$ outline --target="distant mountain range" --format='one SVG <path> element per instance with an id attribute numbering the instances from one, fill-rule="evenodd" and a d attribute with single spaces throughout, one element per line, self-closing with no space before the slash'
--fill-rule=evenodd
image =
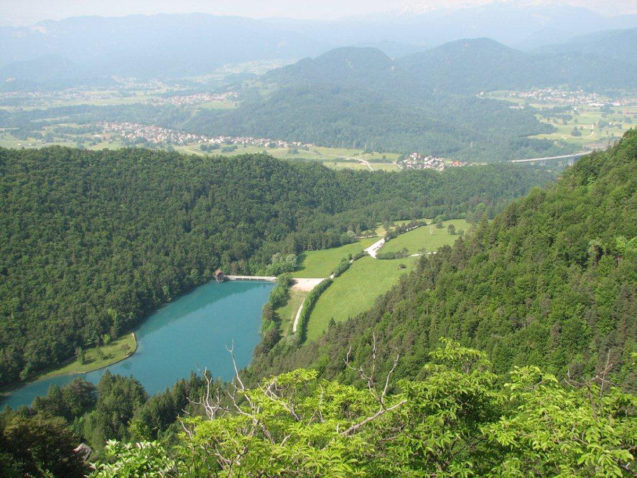
<path id="1" fill-rule="evenodd" d="M 610 33 L 581 38 L 570 43 L 549 47 L 529 53 L 513 49 L 489 39 L 460 40 L 397 60 L 397 65 L 419 78 L 433 90 L 443 90 L 458 93 L 475 93 L 485 90 L 509 89 L 566 85 L 601 90 L 616 88 L 637 88 L 637 51 L 633 48 L 637 43 L 637 29 L 623 31 L 618 35 Z"/>
<path id="2" fill-rule="evenodd" d="M 0 28 L 0 65 L 10 66 L 28 65 L 37 67 L 42 58 L 59 57 L 73 65 L 73 70 L 66 77 L 79 75 L 83 78 L 115 75 L 151 78 L 181 77 L 208 73 L 225 64 L 267 59 L 297 59 L 307 55 L 316 55 L 328 47 L 297 33 L 283 30 L 255 20 L 235 17 L 221 17 L 199 14 L 181 15 L 131 16 L 119 18 L 82 17 L 59 21 L 47 21 L 28 28 Z M 55 79 L 61 79 L 65 75 L 59 74 Z"/>
<path id="3" fill-rule="evenodd" d="M 607 30 L 637 27 L 637 16 L 604 17 L 584 9 L 569 7 L 527 7 L 500 4 L 452 11 L 442 10 L 424 14 L 358 18 L 335 21 L 260 20 L 199 14 L 179 15 L 132 16 L 115 18 L 80 17 L 57 21 L 45 21 L 29 27 L 0 27 L 0 78 L 14 77 L 20 80 L 32 80 L 39 77 L 41 82 L 77 81 L 117 75 L 144 78 L 171 78 L 205 74 L 224 64 L 275 59 L 293 61 L 343 46 L 371 46 L 379 48 L 395 59 L 452 41 L 467 38 L 488 37 L 509 46 L 528 50 L 553 43 L 562 43 L 576 36 Z M 605 54 L 582 43 L 583 39 L 577 39 L 563 48 L 580 47 L 582 53 Z M 589 40 L 596 44 L 625 40 L 621 37 L 601 37 Z"/>
<path id="4" fill-rule="evenodd" d="M 409 46 L 434 47 L 451 41 L 466 38 L 488 37 L 515 48 L 530 50 L 546 45 L 564 42 L 576 36 L 602 31 L 637 27 L 637 15 L 627 15 L 607 17 L 583 8 L 570 6 L 520 5 L 513 2 L 502 2 L 476 7 L 440 9 L 420 14 L 410 13 L 394 16 L 388 15 L 320 22 L 292 20 L 277 20 L 269 21 L 271 25 L 302 33 L 310 37 L 319 39 L 334 46 L 376 46 L 382 48 L 382 42 L 394 42 L 406 45 L 404 54 L 410 53 Z M 394 48 L 396 56 L 401 56 L 401 52 Z"/>
<path id="5" fill-rule="evenodd" d="M 568 43 L 548 47 L 529 53 L 516 50 L 490 39 L 485 38 L 460 40 L 394 60 L 377 48 L 338 48 L 313 59 L 305 59 L 293 64 L 267 73 L 263 79 L 281 86 L 316 84 L 336 84 L 342 87 L 358 87 L 381 92 L 393 97 L 406 96 L 411 105 L 416 94 L 435 94 L 439 92 L 473 95 L 481 91 L 563 85 L 601 90 L 616 88 L 637 88 L 637 49 L 637 28 L 582 37 Z"/>
<path id="6" fill-rule="evenodd" d="M 554 131 L 551 126 L 539 122 L 532 109 L 514 110 L 508 104 L 477 97 L 479 93 L 493 90 L 564 86 L 599 91 L 637 89 L 637 28 L 582 35 L 563 43 L 528 51 L 517 50 L 489 38 L 461 39 L 394 59 L 376 47 L 343 47 L 270 71 L 259 78 L 259 85 L 241 81 L 231 87 L 240 94 L 240 107 L 232 110 L 169 110 L 163 115 L 136 110 L 126 116 L 121 108 L 109 112 L 116 121 L 128 118 L 206 135 L 250 136 L 380 151 L 414 151 L 472 161 L 492 161 L 572 152 L 572 147 L 529 137 Z M 14 84 L 5 82 L 10 78 L 20 85 L 68 86 L 74 83 L 105 84 L 115 75 L 165 79 L 206 73 L 223 64 L 262 59 L 293 58 L 324 50 L 327 44 L 316 40 L 317 34 L 308 28 L 307 35 L 283 28 L 281 23 L 199 15 L 110 18 L 82 18 L 44 23 L 25 32 L 19 29 L 0 30 L 3 43 L 13 47 L 0 49 L 0 58 L 23 58 L 0 68 L 0 78 L 6 90 Z M 105 110 L 97 108 L 86 121 L 104 118 Z"/>
<path id="7" fill-rule="evenodd" d="M 637 28 L 599 32 L 574 38 L 564 43 L 555 45 L 546 46 L 537 50 L 540 53 L 572 54 L 591 55 L 608 58 L 632 64 L 637 64 Z"/>

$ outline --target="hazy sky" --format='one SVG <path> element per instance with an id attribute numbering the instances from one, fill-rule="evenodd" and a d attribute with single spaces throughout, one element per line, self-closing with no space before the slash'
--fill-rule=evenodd
<path id="1" fill-rule="evenodd" d="M 449 8 L 488 4 L 498 0 L 326 0 L 313 1 L 290 0 L 0 0 L 0 25 L 26 25 L 45 19 L 58 19 L 83 15 L 120 16 L 132 14 L 181 13 L 201 12 L 214 14 L 243 16 L 256 18 L 271 17 L 332 19 L 341 17 L 389 12 L 414 11 L 425 11 L 438 8 Z M 637 13 L 637 0 L 504 0 L 504 3 L 529 4 L 565 4 L 581 6 L 605 14 Z"/>

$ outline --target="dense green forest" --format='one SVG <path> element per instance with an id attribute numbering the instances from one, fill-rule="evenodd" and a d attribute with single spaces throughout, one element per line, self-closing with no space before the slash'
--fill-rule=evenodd
<path id="1" fill-rule="evenodd" d="M 315 366 L 325 376 L 347 380 L 352 377 L 342 362 L 350 347 L 353 362 L 362 361 L 369 355 L 369 339 L 374 332 L 382 352 L 382 369 L 390 368 L 392 353 L 399 352 L 402 358 L 396 374 L 401 377 L 419 378 L 422 361 L 441 337 L 449 337 L 487 352 L 497 374 L 506 373 L 513 366 L 536 365 L 562 378 L 590 376 L 607 366 L 612 366 L 612 381 L 632 391 L 637 390 L 637 379 L 632 356 L 637 350 L 637 160 L 637 130 L 630 130 L 616 147 L 584 157 L 549 190 L 535 189 L 525 199 L 515 202 L 488 224 L 485 220 L 472 234 L 435 255 L 423 258 L 416 271 L 402 280 L 399 286 L 376 303 L 368 313 L 331 328 L 324 337 L 299 349 L 287 348 L 282 344 L 253 362 L 254 371 L 260 376 L 304 366 Z"/>
<path id="2" fill-rule="evenodd" d="M 548 172 L 513 166 L 464 168 L 439 174 L 431 171 L 397 173 L 335 172 L 317 165 L 289 163 L 258 155 L 234 159 L 191 157 L 145 150 L 132 150 L 91 152 L 57 147 L 40 150 L 0 150 L 0 278 L 0 385 L 26 379 L 34 373 L 72 357 L 77 351 L 115 338 L 128 331 L 154 309 L 210 279 L 217 267 L 231 273 L 253 273 L 265 270 L 275 253 L 295 253 L 334 246 L 352 241 L 359 234 L 385 220 L 427 217 L 493 214 L 513 198 L 550 179 Z"/>

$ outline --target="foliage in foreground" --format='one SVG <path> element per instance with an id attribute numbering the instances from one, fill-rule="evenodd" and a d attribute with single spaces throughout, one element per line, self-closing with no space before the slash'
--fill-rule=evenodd
<path id="1" fill-rule="evenodd" d="M 515 368 L 503 386 L 483 353 L 462 347 L 450 341 L 444 341 L 443 346 L 431 353 L 422 380 L 391 383 L 391 372 L 382 379 L 375 377 L 375 343 L 369 365 L 356 370 L 365 386 L 357 387 L 320 379 L 316 371 L 301 369 L 265 380 L 256 388 L 246 389 L 239 378 L 225 396 L 207 394 L 203 399 L 207 416 L 183 418 L 183 432 L 177 446 L 167 447 L 156 442 L 132 445 L 110 442 L 107 449 L 113 460 L 99 466 L 93 477 L 142 476 L 145 472 L 157 476 L 553 476 L 633 476 L 637 446 L 636 397 L 609 385 L 604 372 L 586 384 L 561 385 L 553 375 L 543 373 L 538 367 Z"/>

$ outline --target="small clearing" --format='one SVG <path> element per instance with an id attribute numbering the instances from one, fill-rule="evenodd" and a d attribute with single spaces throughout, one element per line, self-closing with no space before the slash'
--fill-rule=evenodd
<path id="1" fill-rule="evenodd" d="M 294 283 L 291 288 L 292 290 L 297 291 L 307 292 L 311 291 L 314 287 L 324 280 L 324 278 L 294 278 Z"/>

